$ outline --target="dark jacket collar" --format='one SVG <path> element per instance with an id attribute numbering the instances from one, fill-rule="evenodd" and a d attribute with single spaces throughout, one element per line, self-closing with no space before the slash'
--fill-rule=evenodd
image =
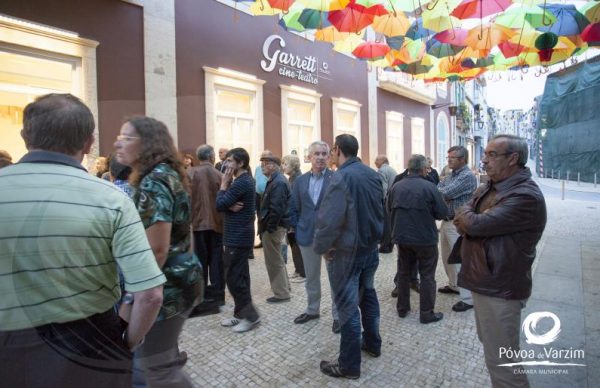
<path id="1" fill-rule="evenodd" d="M 501 192 L 509 189 L 516 184 L 528 179 L 531 178 L 531 172 L 529 168 L 526 167 L 521 169 L 513 175 L 499 182 L 495 183 L 491 183 L 491 185 L 497 192 Z"/>
<path id="2" fill-rule="evenodd" d="M 80 163 L 70 156 L 65 154 L 51 151 L 39 150 L 34 151 L 30 151 L 20 159 L 18 163 L 42 163 L 59 164 L 68 166 L 80 169 L 87 172 L 87 171 Z"/>
<path id="3" fill-rule="evenodd" d="M 345 168 L 354 163 L 361 162 L 361 160 L 357 157 L 351 157 L 343 163 L 342 166 L 339 167 L 339 169 L 341 169 Z"/>

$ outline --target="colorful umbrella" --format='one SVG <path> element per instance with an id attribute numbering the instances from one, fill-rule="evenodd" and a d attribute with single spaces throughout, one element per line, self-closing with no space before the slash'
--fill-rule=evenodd
<path id="1" fill-rule="evenodd" d="M 280 14 L 282 11 L 278 9 L 273 9 L 266 1 L 264 2 L 260 1 L 262 2 L 256 2 L 250 5 L 250 10 L 253 15 L 258 16 L 272 16 L 278 14 Z"/>
<path id="2" fill-rule="evenodd" d="M 512 4 L 512 0 L 464 0 L 461 4 L 452 11 L 450 15 L 460 19 L 477 18 L 482 18 L 503 11 Z"/>
<path id="3" fill-rule="evenodd" d="M 402 46 L 404 42 L 404 36 L 395 36 L 391 37 L 386 37 L 386 42 L 392 49 L 399 50 Z"/>
<path id="4" fill-rule="evenodd" d="M 328 19 L 334 27 L 335 26 L 338 31 L 343 32 L 359 32 L 368 26 L 373 22 L 374 16 L 365 12 L 365 7 L 354 3 L 350 3 L 345 8 L 338 11 L 330 11 Z"/>
<path id="5" fill-rule="evenodd" d="M 353 34 L 346 32 L 340 32 L 333 26 L 330 26 L 320 29 L 315 32 L 315 39 L 319 41 L 329 42 L 331 43 L 344 40 Z"/>
<path id="6" fill-rule="evenodd" d="M 422 64 L 418 63 L 411 63 L 409 64 L 402 64 L 397 67 L 402 71 L 402 72 L 415 75 L 416 74 L 421 74 L 429 72 L 429 70 L 433 67 L 431 66 L 426 66 Z"/>
<path id="7" fill-rule="evenodd" d="M 422 19 L 418 18 L 413 22 L 407 31 L 405 35 L 408 38 L 414 40 L 426 38 L 433 35 L 435 32 L 425 28 L 422 23 L 423 23 Z"/>
<path id="8" fill-rule="evenodd" d="M 593 46 L 600 46 L 600 23 L 594 23 L 588 25 L 581 34 L 581 38 L 589 44 Z"/>
<path id="9" fill-rule="evenodd" d="M 395 13 L 375 17 L 373 22 L 372 27 L 375 31 L 390 37 L 404 35 L 407 31 L 410 26 L 410 22 L 406 17 L 403 12 L 400 11 Z"/>
<path id="10" fill-rule="evenodd" d="M 523 28 L 525 22 L 534 27 L 548 26 L 556 22 L 556 17 L 550 12 L 537 6 L 525 6 L 518 8 L 512 8 L 501 14 L 497 17 L 495 23 L 510 28 Z"/>
<path id="11" fill-rule="evenodd" d="M 495 24 L 487 24 L 480 29 L 474 29 L 469 32 L 465 40 L 465 44 L 471 48 L 480 50 L 485 49 L 490 49 L 502 42 L 509 40 L 516 32 L 508 28 Z"/>
<path id="12" fill-rule="evenodd" d="M 274 9 L 278 9 L 284 11 L 288 11 L 289 9 L 295 1 L 296 0 L 268 0 L 269 5 Z"/>
<path id="13" fill-rule="evenodd" d="M 525 47 L 519 44 L 508 41 L 498 43 L 498 47 L 504 56 L 505 58 L 509 58 L 514 57 L 518 55 L 525 50 Z"/>
<path id="14" fill-rule="evenodd" d="M 311 9 L 302 9 L 301 15 L 298 18 L 298 22 L 305 28 L 310 29 L 323 28 L 331 25 L 327 18 L 328 16 L 328 12 Z"/>
<path id="15" fill-rule="evenodd" d="M 440 32 L 434 35 L 433 38 L 441 42 L 456 45 L 463 46 L 465 45 L 465 41 L 468 35 L 469 30 L 457 28 Z"/>
<path id="16" fill-rule="evenodd" d="M 444 43 L 432 38 L 426 42 L 426 51 L 428 54 L 438 58 L 446 57 L 455 55 L 461 51 L 464 47 L 452 45 L 447 43 Z"/>
<path id="17" fill-rule="evenodd" d="M 582 14 L 578 12 L 574 5 L 570 4 L 548 4 L 545 9 L 556 17 L 556 21 L 552 25 L 536 28 L 540 31 L 545 32 L 551 32 L 559 36 L 578 35 L 582 32 L 589 23 L 587 19 Z"/>
<path id="18" fill-rule="evenodd" d="M 388 45 L 384 43 L 371 41 L 367 41 L 357 46 L 352 52 L 354 56 L 360 59 L 374 60 L 384 58 L 391 49 Z"/>
<path id="19" fill-rule="evenodd" d="M 579 12 L 585 16 L 591 23 L 596 23 L 600 22 L 600 1 L 589 1 L 579 9 Z"/>
<path id="20" fill-rule="evenodd" d="M 356 34 L 350 34 L 350 36 L 343 40 L 335 42 L 333 49 L 336 51 L 349 54 L 361 44 L 365 42 L 362 37 Z"/>

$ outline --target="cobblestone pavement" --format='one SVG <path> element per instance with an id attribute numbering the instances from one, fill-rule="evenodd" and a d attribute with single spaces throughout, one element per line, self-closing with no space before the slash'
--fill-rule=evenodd
<path id="1" fill-rule="evenodd" d="M 418 322 L 418 294 L 411 291 L 412 313 L 402 320 L 396 315 L 395 300 L 390 295 L 393 288 L 392 280 L 395 272 L 395 254 L 380 254 L 380 265 L 376 275 L 376 286 L 381 308 L 382 356 L 374 359 L 363 353 L 361 379 L 352 381 L 325 376 L 318 370 L 321 359 L 336 359 L 339 351 L 339 336 L 330 332 L 332 324 L 330 294 L 324 265 L 322 269 L 322 291 L 321 318 L 301 325 L 293 324 L 293 319 L 305 310 L 306 304 L 304 283 L 292 283 L 292 298 L 290 302 L 273 305 L 264 302 L 271 294 L 261 249 L 255 251 L 256 259 L 250 261 L 253 298 L 261 314 L 262 321 L 258 327 L 249 332 L 239 334 L 220 326 L 220 319 L 231 314 L 233 300 L 227 295 L 228 312 L 217 315 L 189 319 L 181 337 L 181 349 L 189 353 L 186 368 L 198 386 L 249 387 L 297 386 L 446 387 L 482 387 L 490 384 L 484 364 L 482 349 L 476 335 L 473 310 L 461 313 L 453 312 L 450 307 L 458 300 L 458 296 L 437 295 L 436 310 L 444 313 L 444 319 L 438 323 L 423 325 Z M 445 285 L 446 276 L 442 266 L 438 265 L 436 277 L 438 285 Z M 290 253 L 287 272 L 294 272 Z"/>

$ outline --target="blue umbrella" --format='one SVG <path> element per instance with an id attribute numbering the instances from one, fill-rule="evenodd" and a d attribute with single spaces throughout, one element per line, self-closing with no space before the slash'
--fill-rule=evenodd
<path id="1" fill-rule="evenodd" d="M 422 19 L 418 17 L 411 25 L 407 31 L 405 36 L 413 40 L 423 39 L 429 36 L 433 36 L 436 32 L 425 28 L 422 23 Z"/>
<path id="2" fill-rule="evenodd" d="M 456 54 L 461 51 L 464 47 L 453 45 L 436 40 L 438 39 L 430 38 L 426 43 L 426 52 L 431 55 L 438 58 L 452 56 Z"/>
<path id="3" fill-rule="evenodd" d="M 385 37 L 386 42 L 390 48 L 397 50 L 400 50 L 404 42 L 404 36 L 395 36 L 393 37 Z"/>
<path id="4" fill-rule="evenodd" d="M 539 27 L 535 29 L 544 32 L 551 32 L 559 36 L 579 35 L 589 23 L 586 17 L 577 10 L 573 4 L 548 4 L 545 9 L 556 17 L 556 21 L 552 25 Z"/>
<path id="5" fill-rule="evenodd" d="M 301 14 L 298 18 L 298 22 L 306 28 L 309 29 L 324 28 L 331 25 L 328 19 L 328 12 L 311 9 L 305 8 L 307 9 L 303 9 Z"/>

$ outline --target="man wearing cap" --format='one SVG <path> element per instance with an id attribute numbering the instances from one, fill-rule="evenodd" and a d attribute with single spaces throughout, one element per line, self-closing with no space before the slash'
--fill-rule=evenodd
<path id="1" fill-rule="evenodd" d="M 286 268 L 281 251 L 282 242 L 290 225 L 289 205 L 291 194 L 290 186 L 287 180 L 279 171 L 282 159 L 273 155 L 263 154 L 260 160 L 263 174 L 269 178 L 261 202 L 258 226 L 262 241 L 265 259 L 265 263 L 273 293 L 272 297 L 267 298 L 267 302 L 274 303 L 289 301 L 290 297 L 290 285 Z"/>

